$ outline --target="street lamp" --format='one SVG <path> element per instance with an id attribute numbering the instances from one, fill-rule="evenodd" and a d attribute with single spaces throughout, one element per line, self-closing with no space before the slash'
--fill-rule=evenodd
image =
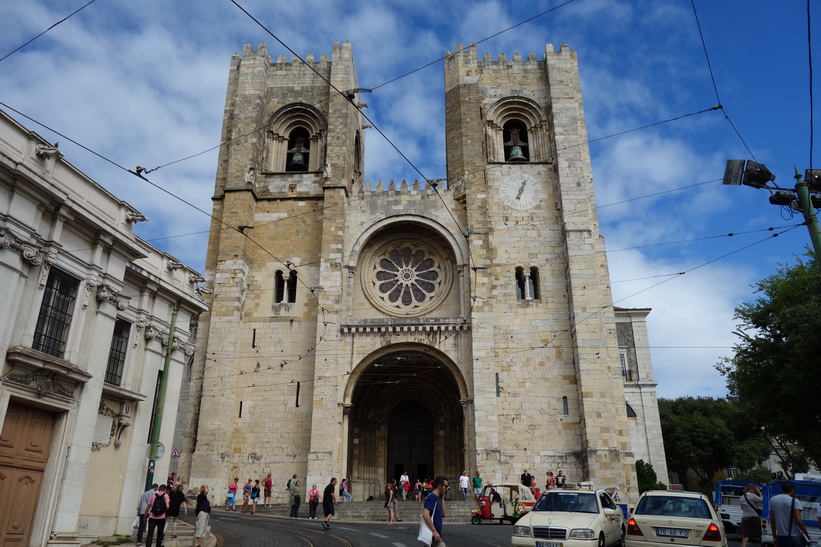
<path id="1" fill-rule="evenodd" d="M 748 160 L 727 160 L 723 181 L 723 185 L 745 185 L 759 189 L 763 188 L 770 190 L 771 194 L 769 200 L 771 204 L 785 206 L 799 210 L 803 213 L 817 259 L 821 257 L 821 231 L 815 209 L 821 206 L 821 170 L 806 170 L 804 179 L 795 167 L 795 189 L 785 189 L 769 183 L 774 182 L 776 178 L 763 164 Z"/>

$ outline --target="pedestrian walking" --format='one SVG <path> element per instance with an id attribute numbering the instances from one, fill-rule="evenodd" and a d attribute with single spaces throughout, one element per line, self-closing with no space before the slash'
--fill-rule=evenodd
<path id="1" fill-rule="evenodd" d="M 424 490 L 424 484 L 422 483 L 420 478 L 417 478 L 414 488 L 415 501 L 421 501 L 422 499 L 422 494 Z"/>
<path id="2" fill-rule="evenodd" d="M 554 479 L 554 484 L 555 488 L 564 488 L 566 481 L 566 477 L 560 469 Z"/>
<path id="3" fill-rule="evenodd" d="M 739 500 L 739 504 L 742 510 L 742 516 L 740 528 L 740 532 L 742 536 L 742 547 L 746 547 L 748 542 L 752 540 L 757 543 L 761 543 L 761 516 L 763 505 L 763 497 L 761 492 L 757 485 L 753 483 L 749 483 L 745 488 L 744 494 Z"/>
<path id="4" fill-rule="evenodd" d="M 466 501 L 470 484 L 470 479 L 468 475 L 466 470 L 463 470 L 462 474 L 459 478 L 459 482 L 460 490 L 462 498 L 462 501 Z"/>
<path id="5" fill-rule="evenodd" d="M 334 476 L 325 488 L 323 496 L 323 510 L 325 518 L 322 522 L 323 528 L 327 530 L 330 529 L 330 522 L 335 514 L 335 506 L 337 502 L 335 491 L 337 480 Z"/>
<path id="6" fill-rule="evenodd" d="M 255 514 L 257 506 L 260 496 L 260 482 L 257 478 L 252 488 L 250 497 L 251 509 L 251 514 Z"/>
<path id="7" fill-rule="evenodd" d="M 399 485 L 403 500 L 406 501 L 408 492 L 409 491 L 410 481 L 409 477 L 406 471 L 402 470 L 404 471 L 400 477 Z"/>
<path id="8" fill-rule="evenodd" d="M 290 500 L 289 498 L 290 516 L 292 518 L 298 518 L 298 513 L 301 502 L 301 483 L 298 479 L 290 486 Z"/>
<path id="9" fill-rule="evenodd" d="M 166 521 L 166 515 L 170 502 L 169 496 L 166 493 L 166 485 L 159 485 L 158 491 L 152 498 L 147 507 L 148 525 L 146 543 L 146 547 L 151 547 L 155 529 L 157 533 L 156 547 L 163 547 L 164 532 Z"/>
<path id="10" fill-rule="evenodd" d="M 782 482 L 782 494 L 776 495 L 770 499 L 770 520 L 775 547 L 804 547 L 809 541 L 809 534 L 801 516 L 803 505 L 794 495 L 796 490 L 791 482 Z"/>
<path id="11" fill-rule="evenodd" d="M 309 496 L 309 519 L 313 520 L 317 520 L 316 513 L 319 502 L 319 492 L 316 484 L 313 484 L 311 489 L 308 494 Z"/>
<path id="12" fill-rule="evenodd" d="M 142 541 L 147 523 L 147 508 L 151 500 L 158 490 L 158 484 L 154 483 L 151 488 L 142 494 L 139 501 L 137 514 L 139 519 L 139 522 L 137 536 L 137 544 L 138 546 L 142 545 Z"/>
<path id="13" fill-rule="evenodd" d="M 252 480 L 253 479 L 249 478 L 246 483 L 243 487 L 242 493 L 243 501 L 241 512 L 246 514 L 250 499 L 251 493 L 253 488 L 252 484 Z"/>
<path id="14" fill-rule="evenodd" d="M 263 481 L 264 499 L 264 506 L 265 508 L 269 507 L 271 500 L 272 489 L 273 485 L 272 474 L 273 473 L 269 472 L 266 477 Z"/>
<path id="15" fill-rule="evenodd" d="M 477 503 L 482 491 L 482 484 L 483 480 L 479 471 L 478 470 L 472 480 L 473 490 L 474 496 Z"/>
<path id="16" fill-rule="evenodd" d="M 432 538 L 431 547 L 446 547 L 442 537 L 442 520 L 446 515 L 444 498 L 449 488 L 448 480 L 443 476 L 437 476 L 432 483 L 432 491 L 425 500 L 422 516 L 423 521 L 432 533 Z"/>
<path id="17" fill-rule="evenodd" d="M 169 526 L 171 537 L 176 538 L 176 530 L 178 519 L 179 521 L 180 509 L 182 508 L 186 517 L 187 515 L 187 506 L 185 493 L 183 491 L 183 484 L 178 484 L 168 495 L 170 500 L 167 513 L 167 517 L 170 518 L 170 526 Z"/>
<path id="18" fill-rule="evenodd" d="M 238 477 L 235 477 L 229 485 L 225 504 L 226 510 L 236 510 L 236 498 L 239 487 L 238 486 Z"/>
<path id="19" fill-rule="evenodd" d="M 198 547 L 202 546 L 202 541 L 206 532 L 211 510 L 210 503 L 208 499 L 208 485 L 202 484 L 199 490 L 195 510 L 196 522 L 193 547 Z"/>

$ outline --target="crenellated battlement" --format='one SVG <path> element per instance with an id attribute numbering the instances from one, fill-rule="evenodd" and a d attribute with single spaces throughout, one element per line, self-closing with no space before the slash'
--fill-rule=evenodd
<path id="1" fill-rule="evenodd" d="M 499 52 L 495 61 L 491 54 L 486 52 L 479 61 L 476 43 L 465 47 L 460 43 L 455 45 L 454 52 L 446 51 L 447 62 L 455 61 L 468 66 L 476 66 L 481 70 L 503 69 L 508 70 L 518 64 L 525 68 L 529 66 L 538 67 L 547 59 L 566 56 L 575 58 L 576 52 L 569 47 L 567 43 L 563 43 L 557 51 L 551 43 L 546 43 L 544 58 L 540 60 L 534 52 L 529 52 L 525 58 L 517 51 L 509 60 L 505 52 Z"/>
<path id="2" fill-rule="evenodd" d="M 355 184 L 353 188 L 353 193 L 362 193 L 369 194 L 373 193 L 408 194 L 408 195 L 424 193 L 428 193 L 433 194 L 437 192 L 446 194 L 451 192 L 444 179 L 430 179 L 432 180 L 421 181 L 415 180 L 411 183 L 404 180 L 398 183 L 392 180 L 386 184 L 379 180 L 375 186 L 368 180 L 363 184 Z"/>
<path id="3" fill-rule="evenodd" d="M 263 59 L 273 64 L 282 65 L 304 65 L 297 55 L 293 55 L 289 61 L 284 54 L 277 55 L 276 61 L 273 61 L 268 51 L 265 43 L 261 42 L 255 51 L 249 42 L 243 46 L 242 54 L 234 54 L 235 59 L 242 58 L 245 62 L 257 59 Z M 303 58 L 306 64 L 321 65 L 327 65 L 333 59 L 338 61 L 343 54 L 347 57 L 352 57 L 352 49 L 350 41 L 345 41 L 342 45 L 338 41 L 333 44 L 331 58 L 325 53 L 320 54 L 318 62 L 314 53 L 307 53 Z"/>

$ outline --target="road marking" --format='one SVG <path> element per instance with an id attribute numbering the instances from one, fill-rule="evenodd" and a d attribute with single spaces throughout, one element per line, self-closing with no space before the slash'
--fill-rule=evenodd
<path id="1" fill-rule="evenodd" d="M 382 539 L 387 539 L 390 537 L 372 532 L 368 534 L 370 535 L 381 538 Z"/>

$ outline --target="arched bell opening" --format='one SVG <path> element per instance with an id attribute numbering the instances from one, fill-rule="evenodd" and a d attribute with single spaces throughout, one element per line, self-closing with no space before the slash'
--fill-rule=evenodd
<path id="1" fill-rule="evenodd" d="M 458 477 L 464 467 L 465 449 L 465 421 L 460 392 L 460 384 L 449 367 L 435 355 L 421 351 L 402 350 L 383 354 L 370 362 L 358 376 L 351 398 L 348 441 L 348 475 L 353 479 L 355 499 L 382 498 L 385 484 L 394 478 L 398 481 L 403 471 L 407 471 L 411 481 L 443 475 L 454 478 Z"/>

